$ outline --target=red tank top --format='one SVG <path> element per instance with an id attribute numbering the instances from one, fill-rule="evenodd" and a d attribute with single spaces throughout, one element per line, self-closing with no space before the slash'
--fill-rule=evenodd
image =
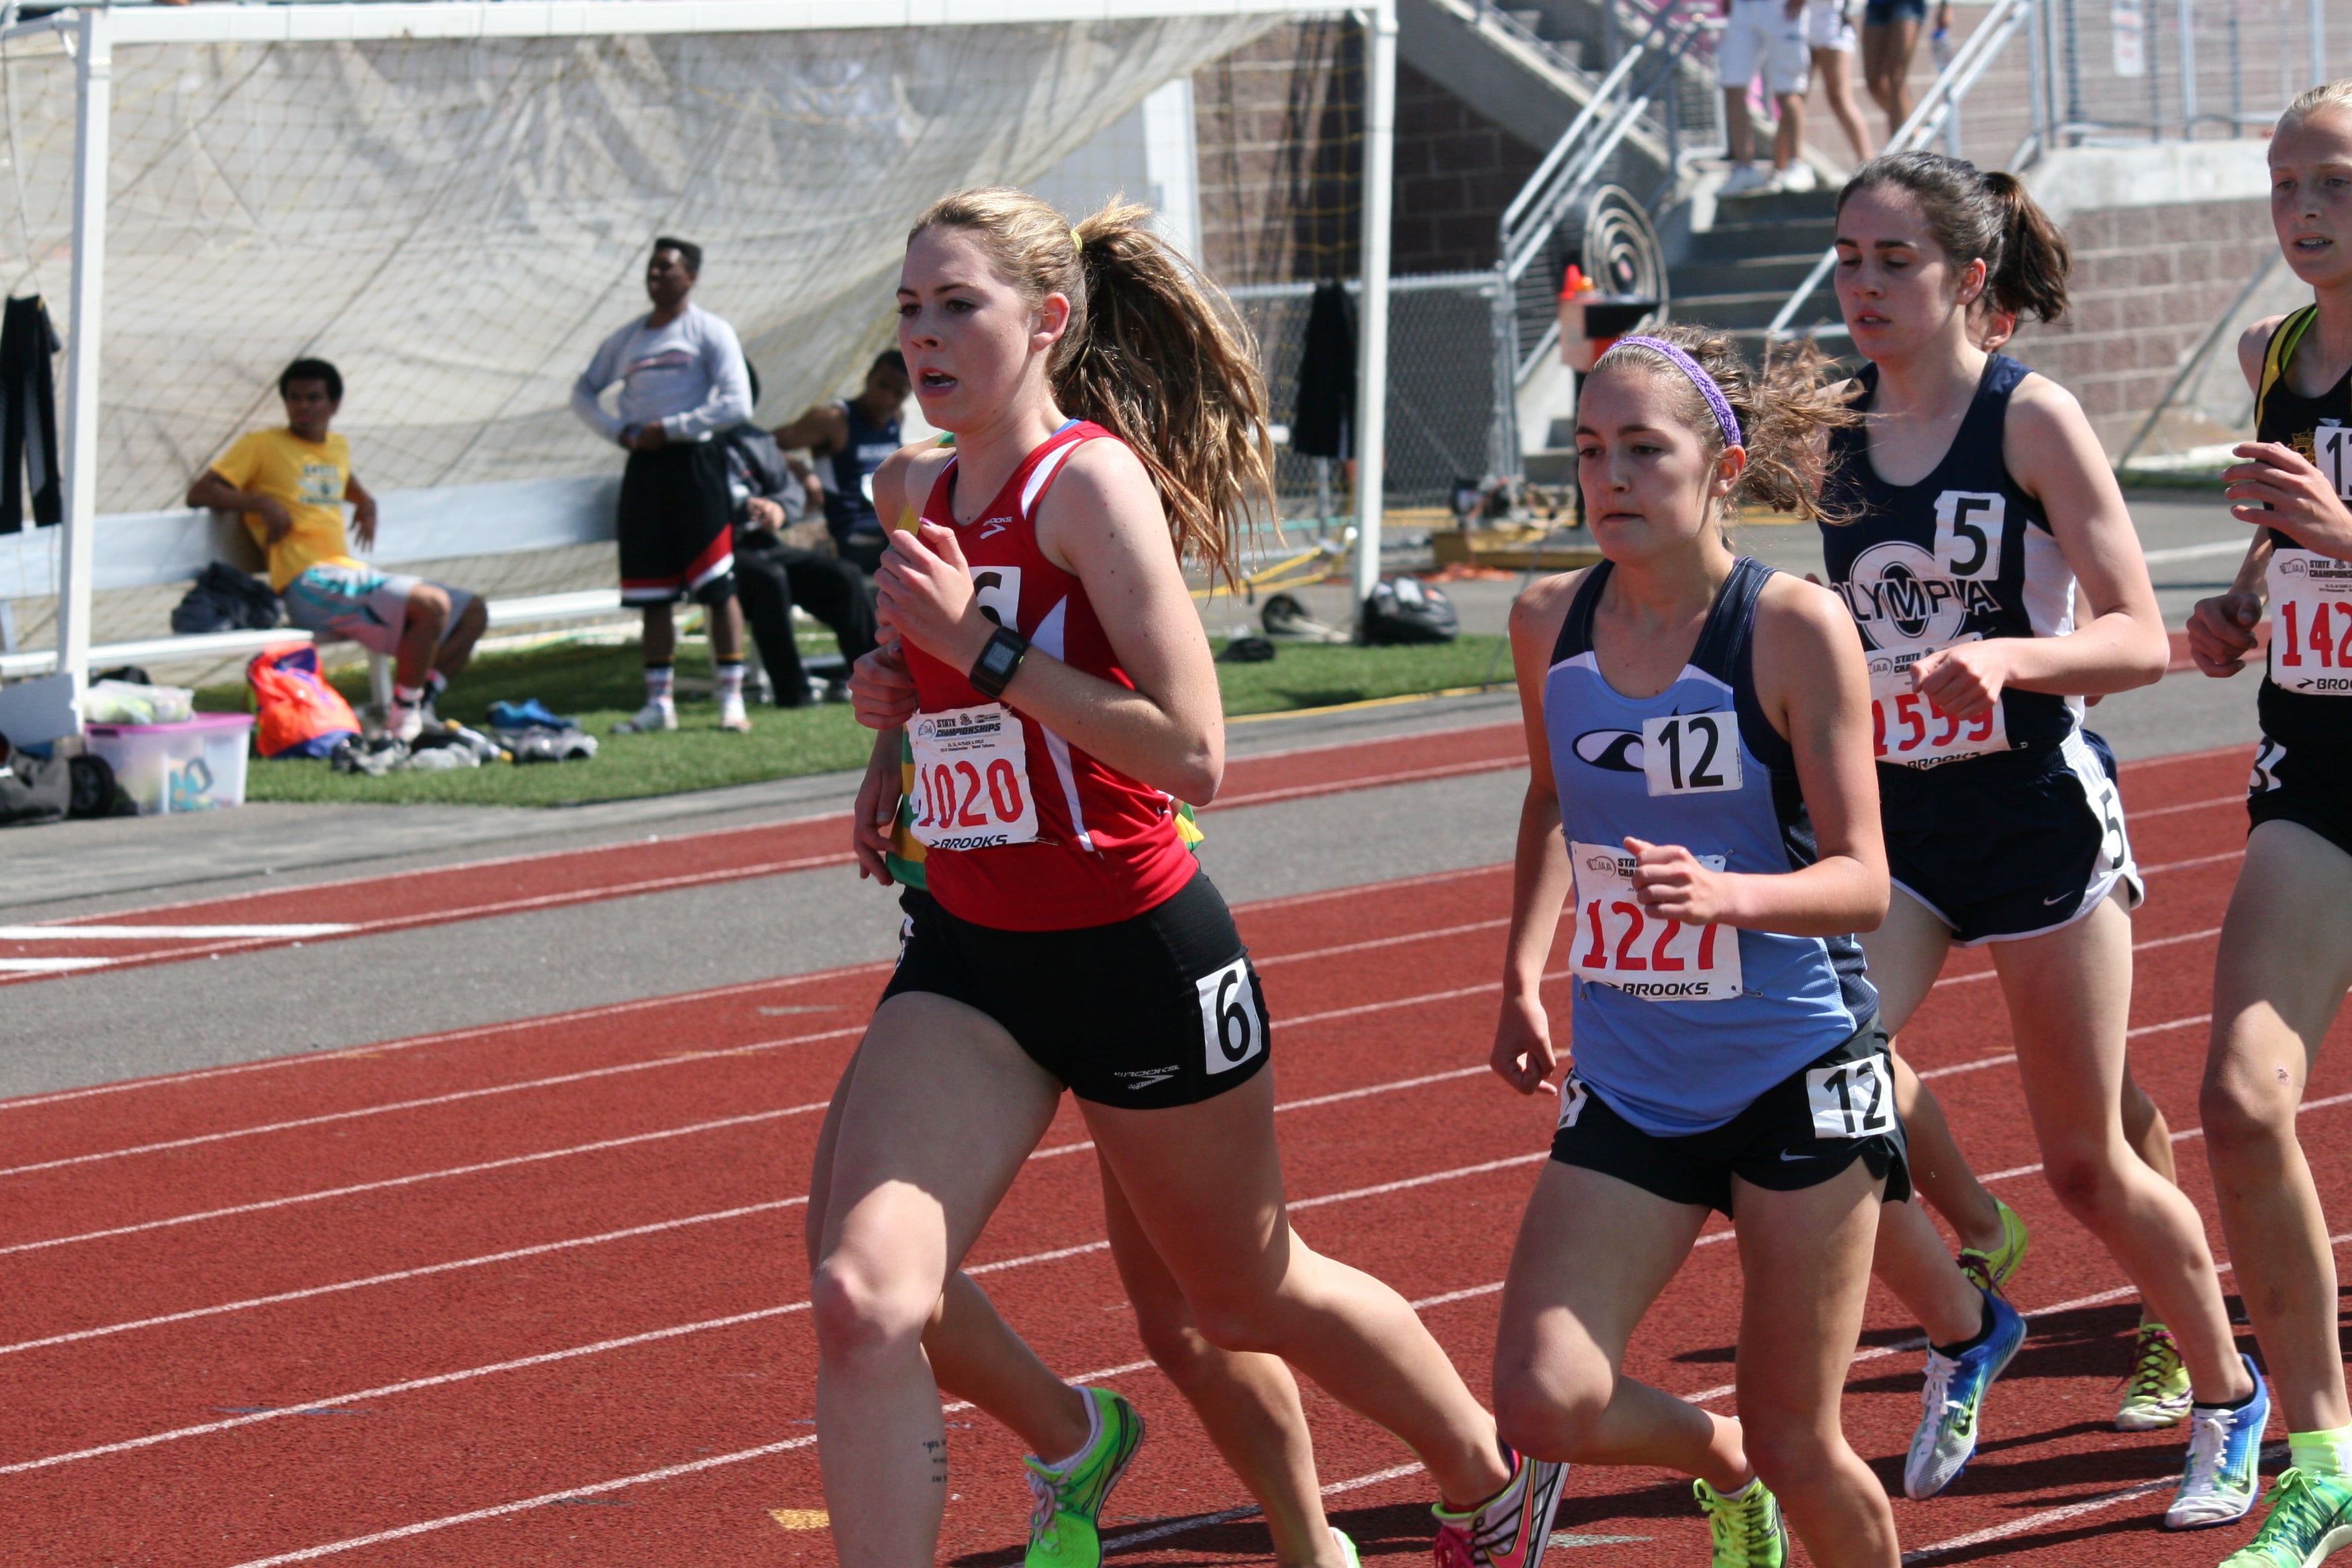
<path id="1" fill-rule="evenodd" d="M 960 671 L 908 645 L 906 655 L 919 704 L 908 731 L 915 753 L 913 829 L 929 848 L 924 862 L 929 890 L 950 913 L 981 926 L 1016 931 L 1066 930 L 1118 922 L 1151 910 L 1187 885 L 1198 865 L 1179 834 L 1172 798 L 1104 764 L 1030 718 L 982 696 Z M 1049 562 L 1036 544 L 1035 510 L 1066 460 L 1086 440 L 1117 438 L 1094 423 L 1072 420 L 1031 452 L 972 523 L 955 522 L 951 498 L 960 459 L 951 458 L 929 491 L 922 520 L 956 530 L 984 615 L 1024 634 L 1035 648 L 1087 673 L 1131 689 L 1078 578 Z"/>

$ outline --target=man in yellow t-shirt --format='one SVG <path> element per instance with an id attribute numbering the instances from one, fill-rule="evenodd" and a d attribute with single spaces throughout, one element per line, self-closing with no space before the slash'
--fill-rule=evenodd
<path id="1" fill-rule="evenodd" d="M 329 429 L 343 393 L 339 371 L 324 360 L 305 358 L 289 364 L 278 382 L 289 421 L 285 428 L 247 432 L 196 479 L 186 495 L 189 506 L 237 512 L 266 553 L 271 584 L 284 598 L 293 624 L 323 636 L 341 636 L 395 659 L 394 698 L 386 720 L 387 731 L 404 742 L 415 740 L 446 681 L 463 668 L 486 622 L 486 605 L 470 592 L 377 570 L 352 557 L 341 507 L 346 499 L 353 505 L 352 530 L 362 549 L 373 548 L 375 500 L 351 473 L 348 443 Z"/>

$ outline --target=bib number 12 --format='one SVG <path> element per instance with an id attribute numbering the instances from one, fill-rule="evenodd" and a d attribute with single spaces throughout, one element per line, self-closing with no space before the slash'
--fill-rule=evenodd
<path id="1" fill-rule="evenodd" d="M 1806 1091 L 1816 1139 L 1853 1139 L 1891 1132 L 1895 1125 L 1893 1089 L 1885 1055 L 1874 1055 L 1829 1068 L 1810 1069 L 1805 1074 Z"/>

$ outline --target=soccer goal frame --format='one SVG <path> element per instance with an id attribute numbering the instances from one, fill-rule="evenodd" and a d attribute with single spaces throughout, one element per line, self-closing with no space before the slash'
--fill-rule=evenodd
<path id="1" fill-rule="evenodd" d="M 1397 26 L 1393 0 L 375 0 L 372 3 L 85 6 L 0 29 L 0 40 L 54 31 L 70 40 L 76 68 L 76 136 L 68 386 L 63 464 L 66 494 L 57 616 L 58 668 L 71 678 L 77 704 L 86 684 L 90 647 L 113 47 L 120 44 L 304 43 L 413 38 L 524 38 L 965 26 L 1032 23 L 1143 20 L 1175 16 L 1353 15 L 1367 33 L 1358 396 L 1354 443 L 1358 469 L 1354 590 L 1360 606 L 1378 579 L 1381 540 Z"/>

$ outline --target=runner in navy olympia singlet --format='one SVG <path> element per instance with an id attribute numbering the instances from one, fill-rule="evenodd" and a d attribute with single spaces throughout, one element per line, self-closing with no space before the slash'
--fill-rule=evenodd
<path id="1" fill-rule="evenodd" d="M 2187 1369 L 2189 1398 L 2128 1399 L 2119 1425 L 2190 1418 L 2189 1457 L 2166 1522 L 2174 1529 L 2225 1523 L 2245 1512 L 2264 1404 L 2262 1384 L 2234 1347 L 2196 1209 L 2126 1138 L 2125 1045 L 2137 882 L 2110 775 L 2081 735 L 2075 696 L 2124 690 L 2160 678 L 2168 647 L 2128 514 L 2079 406 L 2055 384 L 1971 342 L 1969 316 L 1979 301 L 2049 321 L 2065 310 L 2065 243 L 2013 178 L 1936 154 L 1914 152 L 1864 164 L 1839 197 L 1837 289 L 1855 349 L 1872 363 L 1853 391 L 1865 422 L 1835 438 L 1824 556 L 1871 652 L 1880 781 L 1895 899 L 1886 923 L 1864 940 L 1885 1023 L 1897 1035 L 1934 982 L 1952 943 L 1991 943 L 2016 1041 L 2019 1069 L 2053 1193 L 2116 1258 Z M 1927 1403 L 1906 1485 L 1928 1491 L 1956 1475 L 1976 1443 L 1976 1405 L 2007 1357 L 1979 1345 L 1958 1358 L 1930 1354 Z M 1913 1309 L 1946 1264 L 1924 1215 L 1890 1208 L 1880 1242 L 1878 1270 Z"/>
<path id="2" fill-rule="evenodd" d="M 2259 528 L 2231 591 L 2196 605 L 2189 626 L 2190 653 L 2207 676 L 2233 676 L 2249 657 L 2264 658 L 2245 854 L 2220 938 L 2200 1121 L 2230 1253 L 2288 1435 L 2288 1459 L 2260 1531 L 2224 1568 L 2305 1568 L 2352 1542 L 2352 1408 L 2347 1405 L 2335 1247 L 2296 1121 L 2317 1053 L 2352 982 L 2352 81 L 2313 88 L 2287 108 L 2268 142 L 2273 228 L 2290 270 L 2315 291 L 2312 305 L 2254 325 L 2239 343 L 2241 366 L 2256 398 L 2256 436 L 2225 473 L 2234 516 Z M 2254 647 L 2266 600 L 2270 624 L 2266 656 Z"/>
<path id="3" fill-rule="evenodd" d="M 1055 1384 L 955 1270 L 1070 1088 L 1086 1117 L 1103 1178 L 1112 1247 L 1148 1344 L 1261 1500 L 1285 1563 L 1346 1568 L 1355 1551 L 1323 1521 L 1303 1411 L 1285 1360 L 1415 1451 L 1440 1492 L 1439 1552 L 1461 1568 L 1534 1568 L 1562 1468 L 1513 1457 L 1409 1305 L 1377 1279 L 1318 1256 L 1287 1230 L 1273 1132 L 1269 1024 L 1256 979 L 1221 898 L 1181 846 L 1171 800 L 1213 797 L 1223 745 L 1213 666 L 1178 563 L 1187 553 L 1222 572 L 1240 521 L 1266 492 L 1264 394 L 1252 354 L 1134 206 L 1106 208 L 1076 229 L 1024 193 L 980 190 L 936 203 L 911 232 L 899 295 L 899 340 L 927 416 L 957 444 L 900 453 L 876 476 L 883 515 L 922 514 L 892 538 L 877 586 L 891 645 L 860 661 L 852 689 L 860 718 L 879 731 L 855 817 L 861 870 L 882 879 L 899 801 L 901 727 L 912 745 L 928 893 L 908 895 L 901 963 L 827 1114 L 810 1192 L 820 1450 L 835 1544 L 844 1562 L 902 1568 L 933 1561 L 946 1481 L 940 1387 L 981 1391 L 1055 1462 L 1032 1461 L 1032 1564 L 1098 1563 L 1100 1507 L 1141 1432 L 1126 1400 Z M 1138 355 L 1192 369 L 1146 389 L 1116 369 Z"/>
<path id="4" fill-rule="evenodd" d="M 1522 1224 L 1505 1291 L 1494 1375 L 1506 1438 L 1551 1458 L 1664 1467 L 1691 1476 L 1720 1563 L 1781 1564 L 1790 1527 L 1823 1568 L 1894 1568 L 1899 1554 L 1885 1491 L 1839 1433 L 1838 1405 L 1861 1325 L 1877 1208 L 1908 1188 L 1902 1131 L 1854 930 L 1877 923 L 1888 897 L 1870 762 L 1865 679 L 1854 631 L 1831 595 L 1729 552 L 1717 517 L 1738 497 L 1807 510 L 1820 473 L 1819 426 L 1847 415 L 1809 354 L 1757 384 L 1729 338 L 1680 326 L 1622 340 L 1598 363 L 1579 396 L 1579 479 L 1602 565 L 1538 583 L 1515 604 L 1510 629 L 1532 767 L 1518 834 L 1509 942 L 1493 1067 L 1523 1094 L 1543 1088 L 1560 1059 L 1540 989 L 1564 909 L 1573 986 L 1573 1070 L 1559 1079 L 1559 1127 Z M 1717 1209 L 1733 1216 L 1743 1263 L 1737 1421 L 1622 1375 L 1626 1342 Z"/>

